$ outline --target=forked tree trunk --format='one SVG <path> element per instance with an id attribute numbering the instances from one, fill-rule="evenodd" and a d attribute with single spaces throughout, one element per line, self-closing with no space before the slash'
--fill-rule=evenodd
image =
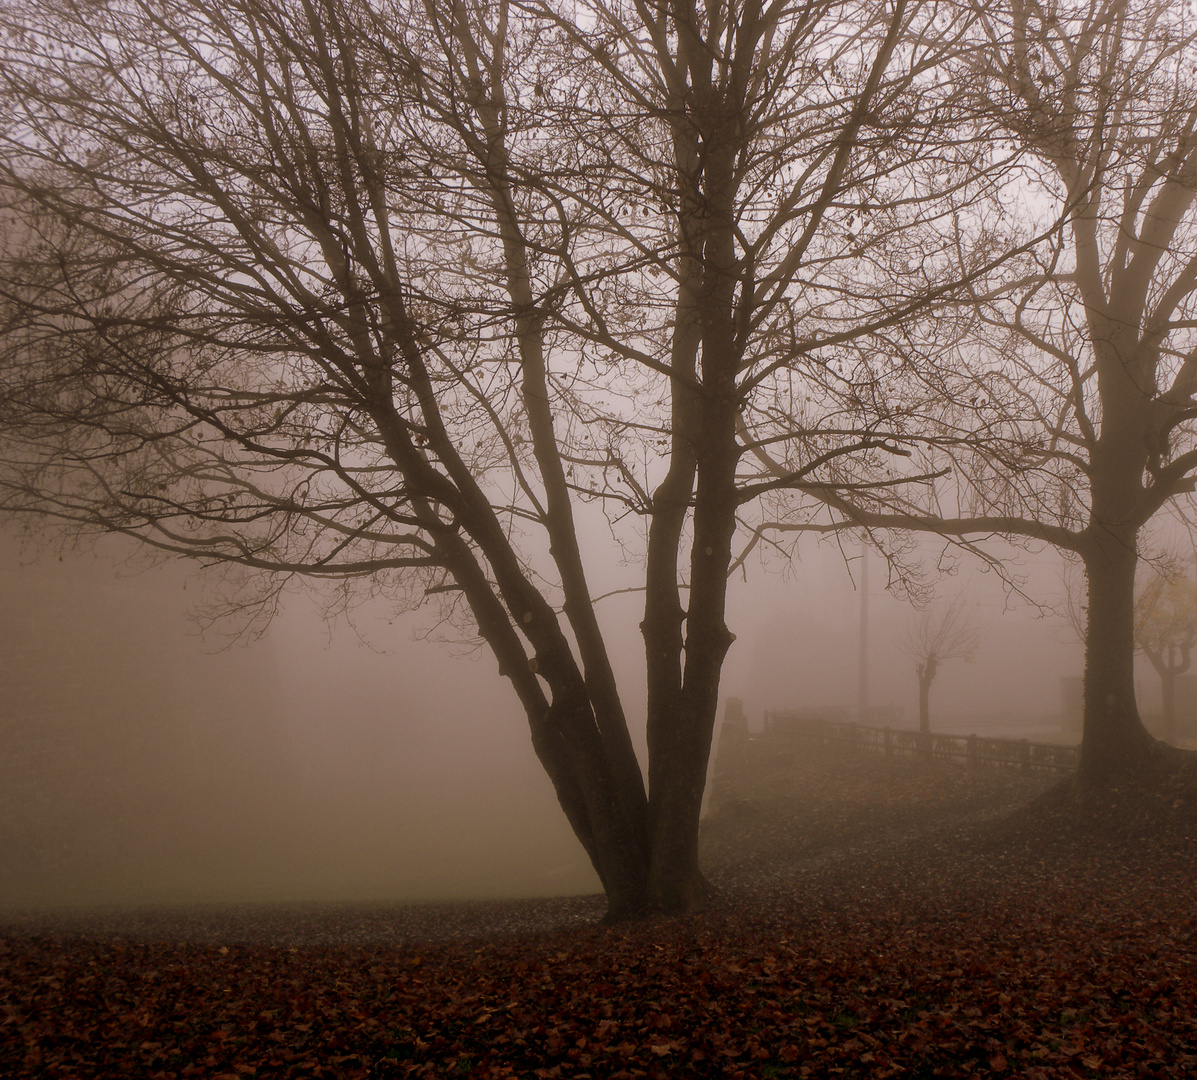
<path id="1" fill-rule="evenodd" d="M 1191 663 L 1189 648 L 1167 644 L 1160 648 L 1144 647 L 1144 652 L 1160 679 L 1161 693 L 1161 737 L 1165 742 L 1174 743 L 1177 735 L 1176 699 L 1176 679 L 1188 671 Z"/>
<path id="2" fill-rule="evenodd" d="M 569 789 L 581 791 L 590 844 L 586 846 L 607 898 L 609 920 L 615 921 L 639 914 L 645 907 L 649 866 L 645 816 L 629 811 L 643 795 L 643 790 L 628 790 L 617 769 L 612 768 L 595 728 L 590 702 L 581 693 L 567 708 L 575 714 L 563 724 L 565 738 L 560 742 L 567 754 L 567 769 L 577 784 Z M 558 785 L 558 795 L 564 810 L 563 789 Z M 561 708 L 555 705 L 550 711 L 550 717 Z"/>

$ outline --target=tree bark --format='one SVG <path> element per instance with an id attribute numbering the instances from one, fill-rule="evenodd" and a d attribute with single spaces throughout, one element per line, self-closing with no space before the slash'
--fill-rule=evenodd
<path id="1" fill-rule="evenodd" d="M 735 404 L 728 394 L 708 402 L 699 455 L 690 575 L 691 593 L 687 617 L 684 669 L 680 694 L 655 724 L 650 756 L 650 822 L 652 849 L 649 885 L 650 904 L 663 910 L 686 911 L 702 906 L 710 891 L 697 863 L 699 821 L 718 703 L 718 692 L 722 665 L 733 638 L 726 625 L 726 579 L 735 527 L 735 470 L 738 458 L 735 436 Z"/>
<path id="2" fill-rule="evenodd" d="M 685 912 L 701 906 L 710 892 L 697 862 L 699 821 L 718 702 L 720 672 L 732 637 L 725 623 L 727 578 L 738 505 L 736 469 L 742 450 L 735 436 L 740 397 L 736 382 L 744 348 L 736 333 L 736 292 L 743 270 L 736 259 L 736 161 L 747 127 L 741 66 L 751 63 L 758 24 L 740 44 L 726 85 L 719 85 L 712 72 L 712 51 L 704 41 L 700 21 L 693 17 L 679 21 L 678 54 L 685 59 L 690 84 L 673 83 L 682 110 L 672 128 L 681 207 L 679 218 L 683 274 L 673 355 L 674 423 L 673 443 L 677 462 L 657 495 L 662 517 L 654 520 L 650 554 L 659 556 L 651 577 L 644 625 L 650 677 L 649 741 L 649 826 L 651 849 L 648 892 L 652 908 Z M 692 500 L 693 529 L 689 574 L 689 603 L 683 612 L 677 588 L 683 500 Z"/>
<path id="3" fill-rule="evenodd" d="M 1134 586 L 1137 557 L 1137 528 L 1109 526 L 1091 531 L 1094 541 L 1085 555 L 1089 599 L 1083 691 L 1085 720 L 1078 779 L 1082 787 L 1089 789 L 1140 774 L 1150 762 L 1154 741 L 1142 723 L 1136 700 L 1134 681 Z"/>

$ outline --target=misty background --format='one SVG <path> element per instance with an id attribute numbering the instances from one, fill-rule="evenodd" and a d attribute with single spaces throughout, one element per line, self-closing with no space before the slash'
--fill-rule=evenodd
<path id="1" fill-rule="evenodd" d="M 0 537 L 0 907 L 133 902 L 414 900 L 575 894 L 600 891 L 531 748 L 525 719 L 491 657 L 417 639 L 430 613 L 398 617 L 377 601 L 330 625 L 316 596 L 296 593 L 264 637 L 247 645 L 200 632 L 187 612 L 204 599 L 204 572 L 180 561 L 143 569 L 119 562 L 130 550 L 111 537 L 101 542 L 99 555 L 34 556 L 11 537 Z M 759 730 L 765 709 L 857 707 L 860 654 L 860 551 L 812 542 L 785 575 L 751 566 L 731 584 L 728 624 L 736 634 L 721 696 L 742 698 L 751 729 Z M 973 661 L 945 664 L 932 692 L 932 729 L 1076 742 L 1061 720 L 1061 677 L 1081 675 L 1082 652 L 1064 621 L 1046 618 L 1003 588 L 996 574 L 964 562 L 937 590 L 943 599 L 964 592 L 983 638 Z M 885 591 L 885 565 L 869 555 L 868 704 L 889 709 L 895 726 L 917 726 L 917 688 L 912 661 L 897 645 L 916 612 Z M 628 693 L 629 717 L 643 748 L 643 676 L 639 634 L 622 633 L 614 660 Z M 1060 561 L 1011 550 L 1032 594 L 1044 600 L 1060 593 Z M 599 608 L 612 627 L 636 628 L 642 598 L 628 592 L 605 599 Z M 1149 706 L 1152 678 L 1140 677 Z"/>

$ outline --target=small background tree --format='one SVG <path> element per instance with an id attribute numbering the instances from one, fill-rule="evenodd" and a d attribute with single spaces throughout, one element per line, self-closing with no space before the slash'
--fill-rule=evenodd
<path id="1" fill-rule="evenodd" d="M 964 596 L 958 596 L 949 603 L 932 606 L 922 611 L 913 619 L 907 632 L 899 641 L 899 647 L 915 661 L 919 692 L 919 730 L 922 737 L 930 734 L 929 706 L 930 690 L 942 664 L 958 658 L 970 663 L 980 640 L 980 634 L 967 607 Z"/>
<path id="2" fill-rule="evenodd" d="M 1147 657 L 1161 681 L 1162 723 L 1160 734 L 1166 741 L 1174 742 L 1177 735 L 1176 700 L 1176 679 L 1190 669 L 1193 649 L 1197 641 L 1197 584 L 1184 574 L 1176 560 L 1171 560 L 1137 592 L 1135 615 L 1135 641 L 1137 648 Z"/>

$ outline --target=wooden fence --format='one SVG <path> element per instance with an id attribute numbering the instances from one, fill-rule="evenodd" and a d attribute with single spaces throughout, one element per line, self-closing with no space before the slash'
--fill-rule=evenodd
<path id="1" fill-rule="evenodd" d="M 778 742 L 796 740 L 902 756 L 917 756 L 931 759 L 958 760 L 973 766 L 988 764 L 1016 767 L 1026 770 L 1039 769 L 1076 771 L 1080 750 L 1073 746 L 974 735 L 960 736 L 867 726 L 845 721 L 806 717 L 788 711 L 765 712 L 765 738 Z"/>

